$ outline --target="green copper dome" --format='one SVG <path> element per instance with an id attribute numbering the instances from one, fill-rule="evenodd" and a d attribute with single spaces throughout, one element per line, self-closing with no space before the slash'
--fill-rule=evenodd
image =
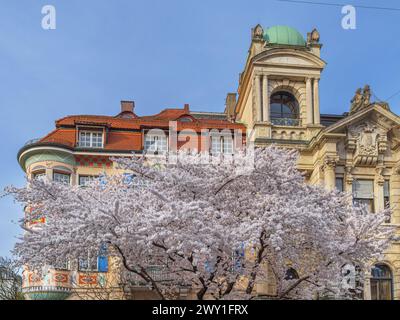
<path id="1" fill-rule="evenodd" d="M 300 46 L 305 46 L 306 42 L 301 34 L 295 29 L 288 26 L 274 26 L 265 30 L 263 37 L 268 43 L 275 44 L 285 45 Z"/>

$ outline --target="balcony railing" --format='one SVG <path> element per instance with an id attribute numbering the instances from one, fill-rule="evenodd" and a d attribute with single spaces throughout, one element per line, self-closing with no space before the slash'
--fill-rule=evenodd
<path id="1" fill-rule="evenodd" d="M 42 142 L 45 143 L 58 144 L 65 145 L 71 147 L 75 146 L 69 141 L 61 139 L 57 139 L 51 138 L 49 139 L 45 139 L 47 140 Z M 23 147 L 37 144 L 42 141 L 41 140 L 40 138 L 35 138 L 37 139 L 32 139 L 28 141 L 23 145 L 25 146 Z"/>
<path id="2" fill-rule="evenodd" d="M 150 266 L 146 268 L 146 270 L 147 274 L 156 282 L 169 282 L 177 279 L 176 275 L 173 274 L 167 271 L 167 269 L 162 266 Z M 143 278 L 136 274 L 132 273 L 131 273 L 129 277 L 130 282 L 134 285 L 139 286 L 144 286 L 149 284 Z"/>
<path id="3" fill-rule="evenodd" d="M 41 140 L 38 138 L 34 139 L 32 139 L 28 141 L 23 145 L 25 146 L 31 145 L 35 144 Z"/>
<path id="4" fill-rule="evenodd" d="M 275 118 L 270 120 L 273 125 L 284 126 L 299 126 L 301 125 L 301 121 L 300 119 L 286 118 Z"/>

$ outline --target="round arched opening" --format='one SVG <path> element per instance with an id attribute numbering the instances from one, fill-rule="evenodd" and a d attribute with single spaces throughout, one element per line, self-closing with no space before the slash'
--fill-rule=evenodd
<path id="1" fill-rule="evenodd" d="M 271 95 L 270 102 L 271 116 L 271 120 L 272 124 L 278 125 L 299 126 L 299 105 L 297 100 L 294 95 L 288 92 L 284 91 L 279 91 Z"/>

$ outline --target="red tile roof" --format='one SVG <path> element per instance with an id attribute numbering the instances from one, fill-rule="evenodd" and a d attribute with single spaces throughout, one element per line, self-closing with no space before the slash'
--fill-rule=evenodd
<path id="1" fill-rule="evenodd" d="M 177 125 L 178 131 L 185 129 L 191 129 L 199 132 L 203 129 L 241 129 L 244 135 L 246 130 L 244 124 L 234 123 L 227 120 L 215 119 L 199 119 L 191 115 L 187 109 L 166 109 L 155 115 L 130 118 L 123 118 L 120 113 L 117 117 L 109 116 L 83 115 L 73 115 L 62 118 L 56 121 L 56 129 L 40 140 L 41 143 L 56 143 L 72 147 L 76 146 L 76 139 L 77 135 L 76 130 L 76 125 L 83 126 L 101 126 L 107 128 L 107 140 L 103 149 L 110 150 L 126 151 L 137 150 L 141 150 L 143 145 L 141 129 L 148 129 L 155 128 L 168 129 L 170 122 L 178 120 Z M 183 122 L 179 121 L 180 118 L 185 116 L 190 117 L 193 121 Z"/>

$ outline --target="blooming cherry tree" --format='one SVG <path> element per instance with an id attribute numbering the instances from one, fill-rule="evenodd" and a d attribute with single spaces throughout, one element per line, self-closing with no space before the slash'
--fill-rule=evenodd
<path id="1" fill-rule="evenodd" d="M 103 176 L 84 187 L 67 185 L 42 179 L 30 180 L 25 188 L 8 187 L 6 191 L 28 208 L 35 206 L 36 210 L 29 210 L 20 225 L 27 230 L 14 250 L 21 263 L 35 270 L 59 263 L 64 259 L 77 259 L 88 252 L 95 254 L 100 246 L 107 244 L 111 253 L 119 258 L 124 273 L 141 279 L 163 299 L 177 298 L 180 288 L 191 288 L 196 299 L 251 298 L 257 294 L 257 283 L 270 282 L 275 290 L 265 295 L 274 299 L 310 299 L 328 292 L 335 297 L 347 296 L 348 290 L 343 285 L 343 267 L 350 264 L 367 272 L 371 262 L 379 259 L 394 237 L 394 229 L 383 223 L 390 212 L 370 214 L 365 207 L 353 206 L 349 195 L 306 184 L 303 176 L 296 168 L 297 152 L 271 147 L 238 153 L 231 157 L 215 157 L 203 154 L 192 154 L 181 152 L 172 156 L 135 156 L 113 160 L 118 173 Z M 46 223 L 35 224 L 33 228 L 26 227 L 39 210 Z M 149 272 L 149 266 L 160 266 L 160 273 Z"/>

